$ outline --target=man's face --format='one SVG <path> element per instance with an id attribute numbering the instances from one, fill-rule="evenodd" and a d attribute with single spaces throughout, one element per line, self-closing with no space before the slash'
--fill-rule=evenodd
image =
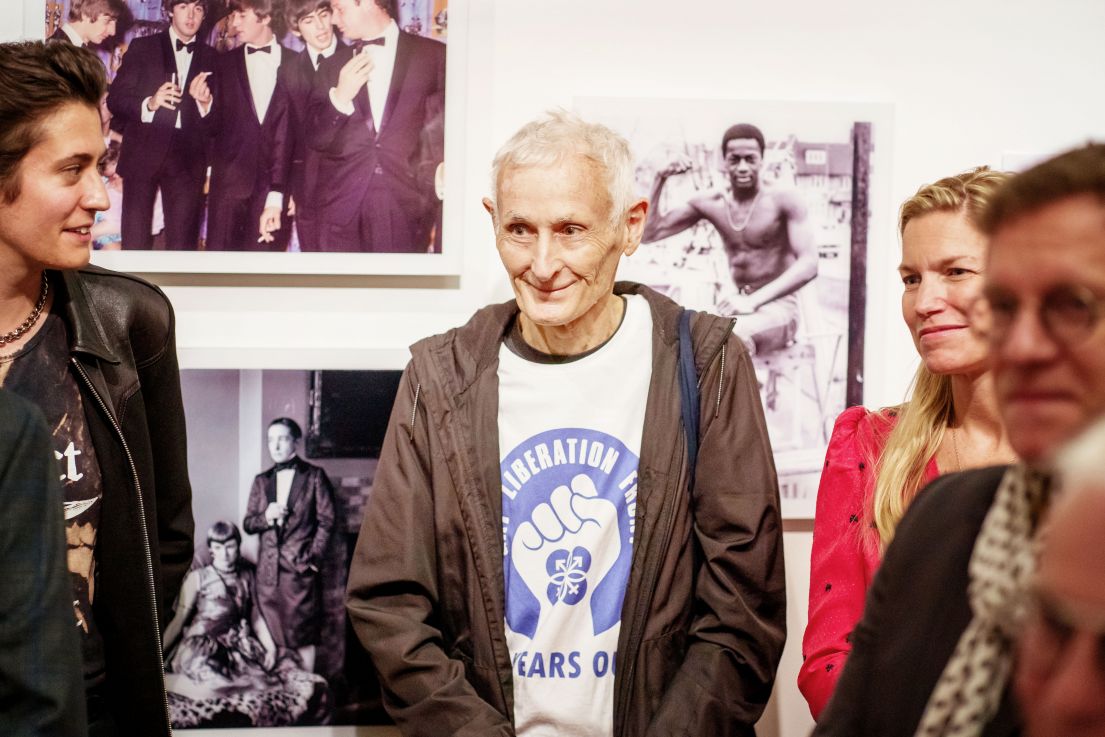
<path id="1" fill-rule="evenodd" d="M 548 166 L 511 167 L 501 172 L 496 204 L 483 200 L 496 225 L 496 239 L 499 255 L 508 273 L 521 313 L 533 323 L 548 327 L 579 327 L 585 330 L 601 312 L 604 299 L 611 295 L 617 266 L 622 254 L 630 255 L 638 246 L 646 208 L 639 203 L 613 227 L 610 222 L 612 200 L 605 188 L 605 177 L 598 166 L 582 156 L 573 156 Z"/>
<path id="2" fill-rule="evenodd" d="M 215 541 L 213 540 L 209 542 L 209 549 L 211 553 L 213 566 L 220 572 L 232 572 L 236 569 L 239 556 L 239 542 L 231 538 L 222 542 Z"/>
<path id="3" fill-rule="evenodd" d="M 283 424 L 274 424 L 268 430 L 268 447 L 273 463 L 283 463 L 295 457 L 297 442 L 288 427 Z"/>
<path id="4" fill-rule="evenodd" d="M 86 41 L 91 44 L 100 44 L 107 38 L 115 34 L 117 18 L 115 16 L 104 13 L 94 20 L 87 17 L 82 17 L 82 20 L 89 24 L 87 32 Z"/>
<path id="5" fill-rule="evenodd" d="M 247 8 L 242 10 L 234 11 L 231 15 L 230 25 L 232 34 L 238 37 L 241 43 L 259 46 L 268 44 L 272 38 L 272 33 L 270 27 L 271 17 L 260 18 L 252 8 Z"/>
<path id="6" fill-rule="evenodd" d="M 355 40 L 367 38 L 368 14 L 368 6 L 373 5 L 373 0 L 367 0 L 359 4 L 354 0 L 332 0 L 331 5 L 333 12 L 333 20 L 346 38 Z"/>
<path id="7" fill-rule="evenodd" d="M 735 189 L 753 189 L 757 186 L 759 170 L 762 164 L 762 154 L 758 142 L 753 139 L 732 139 L 727 142 L 723 153 L 725 168 Z"/>
<path id="8" fill-rule="evenodd" d="M 91 242 L 90 229 L 95 219 L 95 212 L 108 209 L 107 193 L 97 166 L 105 151 L 98 111 L 93 107 L 77 103 L 68 103 L 42 120 L 42 139 L 25 155 L 14 175 L 21 184 L 19 196 L 11 203 L 0 202 L 0 272 L 9 267 L 35 270 L 44 268 L 72 269 L 88 264 Z"/>
<path id="9" fill-rule="evenodd" d="M 170 22 L 176 33 L 183 41 L 188 42 L 198 33 L 205 14 L 204 6 L 198 2 L 183 2 L 172 5 L 170 16 Z"/>
<path id="10" fill-rule="evenodd" d="M 1101 543 L 1101 532 L 1105 527 L 1105 485 L 1095 489 L 1077 490 L 1065 505 L 1061 500 L 1043 534 L 1044 547 L 1036 580 L 1036 588 L 1039 605 L 1030 617 L 1020 641 L 1014 685 L 1026 722 L 1025 734 L 1031 737 L 1105 737 L 1105 585 L 1105 555 Z"/>
<path id="11" fill-rule="evenodd" d="M 1054 338 L 1041 322 L 1039 309 L 1042 299 L 1073 289 L 1087 290 L 1098 300 L 1105 300 L 1105 206 L 1089 195 L 1067 198 L 1020 217 L 998 230 L 991 239 L 986 290 L 992 304 L 1019 305 L 1005 339 L 992 347 L 992 363 L 999 403 L 1011 444 L 1021 457 L 1030 462 L 1044 459 L 1105 411 L 1105 320 L 1099 320 L 1084 339 L 1066 344 Z"/>
<path id="12" fill-rule="evenodd" d="M 311 49 L 321 52 L 327 49 L 332 42 L 334 33 L 333 26 L 333 18 L 330 8 L 320 8 L 311 13 L 300 18 L 296 24 L 295 31 Z"/>

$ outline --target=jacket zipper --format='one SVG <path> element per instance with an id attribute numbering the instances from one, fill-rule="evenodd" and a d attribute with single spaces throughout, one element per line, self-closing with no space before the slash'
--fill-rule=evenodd
<path id="1" fill-rule="evenodd" d="M 71 361 L 103 412 L 108 418 L 121 443 L 128 462 L 137 495 L 138 507 L 142 529 L 142 538 L 153 621 L 155 629 L 155 639 L 158 662 L 163 669 L 164 658 L 153 570 L 151 549 L 139 476 L 129 447 L 118 423 L 92 382 L 84 368 L 75 357 L 71 357 Z M 166 719 L 170 737 L 173 735 L 170 709 L 166 689 L 162 686 L 162 693 Z"/>
<path id="2" fill-rule="evenodd" d="M 660 560 L 669 545 L 674 521 L 674 511 L 677 500 L 672 498 L 675 494 L 668 494 L 669 503 L 660 510 L 667 513 L 663 521 L 660 552 L 651 562 L 646 578 L 648 590 L 647 595 L 639 599 L 638 611 L 634 623 L 634 642 L 627 642 L 633 653 L 626 676 L 626 684 L 632 684 L 638 659 L 640 644 L 640 634 L 643 630 L 646 607 L 654 594 L 656 583 L 656 575 Z M 706 365 L 711 365 L 720 352 L 722 359 L 721 374 L 719 378 L 719 389 L 716 402 L 715 414 L 720 406 L 721 386 L 724 379 L 724 362 L 726 341 L 722 341 L 720 348 L 712 354 Z M 684 445 L 682 455 L 684 467 L 686 464 L 686 439 L 684 435 Z M 735 324 L 735 320 L 731 320 L 729 326 L 730 333 Z M 623 718 L 622 725 L 624 734 L 625 719 Z M 702 379 L 700 376 L 698 383 L 700 387 Z M 687 490 L 688 495 L 694 490 Z M 682 480 L 684 473 L 678 477 Z M 626 712 L 623 707 L 620 713 Z"/>

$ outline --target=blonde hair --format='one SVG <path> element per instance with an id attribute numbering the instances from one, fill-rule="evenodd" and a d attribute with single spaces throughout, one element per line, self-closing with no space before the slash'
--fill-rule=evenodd
<path id="1" fill-rule="evenodd" d="M 881 547 L 888 546 L 906 509 L 924 483 L 926 468 L 942 442 L 945 430 L 954 419 L 950 376 L 931 373 L 922 362 L 912 380 L 908 401 L 890 412 L 896 412 L 898 419 L 879 457 L 873 460 L 875 479 L 871 502 L 867 507 L 870 518 L 864 529 L 877 535 Z M 899 235 L 903 234 L 908 223 L 917 217 L 934 212 L 961 212 L 973 227 L 979 228 L 982 214 L 991 196 L 1009 178 L 1008 174 L 982 166 L 923 186 L 901 206 L 899 216 Z"/>

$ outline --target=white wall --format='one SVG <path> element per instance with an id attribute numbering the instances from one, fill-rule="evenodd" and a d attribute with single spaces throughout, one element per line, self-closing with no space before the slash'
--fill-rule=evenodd
<path id="1" fill-rule="evenodd" d="M 1105 73 L 1105 4 L 1099 0 L 1059 0 L 1047 6 L 1025 0 L 852 0 L 848 2 L 708 0 L 679 3 L 655 0 L 559 0 L 553 3 L 512 0 L 453 0 L 451 12 L 448 137 L 450 218 L 455 226 L 445 247 L 464 247 L 460 277 L 360 278 L 347 276 L 293 279 L 153 275 L 177 304 L 182 359 L 191 367 L 400 367 L 407 343 L 462 321 L 476 305 L 508 296 L 479 199 L 486 191 L 487 167 L 496 146 L 528 118 L 551 106 L 570 107 L 576 96 L 607 96 L 885 102 L 895 106 L 892 136 L 877 134 L 879 145 L 891 145 L 891 170 L 874 174 L 888 179 L 890 197 L 871 201 L 876 216 L 870 236 L 866 404 L 879 405 L 900 401 L 914 366 L 913 350 L 898 318 L 897 241 L 893 228 L 893 207 L 924 182 L 979 164 L 999 165 L 1008 152 L 1048 152 L 1093 137 L 1105 140 L 1105 98 L 1100 92 Z M 765 734 L 796 737 L 807 733 L 812 722 L 794 685 L 805 610 L 810 532 L 800 523 L 786 533 L 790 636 Z M 22 25 L 33 32 L 43 14 L 40 0 L 22 0 Z"/>

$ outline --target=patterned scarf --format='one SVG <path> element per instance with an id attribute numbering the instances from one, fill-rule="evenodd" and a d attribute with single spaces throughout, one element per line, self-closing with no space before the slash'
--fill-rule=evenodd
<path id="1" fill-rule="evenodd" d="M 969 562 L 968 598 L 973 617 L 961 636 L 930 697 L 914 737 L 973 737 L 979 735 L 997 711 L 1013 665 L 1013 644 L 1026 618 L 1026 591 L 1036 567 L 1038 544 L 1034 537 L 1036 519 L 1047 498 L 1050 476 L 1017 464 L 1005 473 L 982 525 Z"/>

